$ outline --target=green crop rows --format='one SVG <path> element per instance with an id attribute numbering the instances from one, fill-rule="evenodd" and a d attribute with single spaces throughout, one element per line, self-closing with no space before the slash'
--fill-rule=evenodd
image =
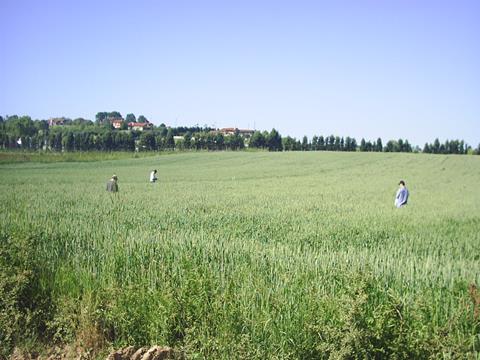
<path id="1" fill-rule="evenodd" d="M 73 342 L 91 333 L 105 346 L 161 344 L 181 349 L 188 358 L 447 358 L 476 357 L 480 348 L 479 321 L 476 286 L 480 285 L 480 158 L 472 156 L 368 153 L 270 153 L 226 152 L 222 153 L 187 153 L 144 158 L 90 162 L 1 164 L 0 169 L 0 228 L 5 245 L 28 237 L 27 259 L 31 259 L 36 293 L 49 302 L 37 301 L 43 313 L 11 329 L 0 322 L 11 345 L 24 339 L 17 333 L 32 323 L 28 337 L 40 342 Z M 405 179 L 411 195 L 408 206 L 397 210 L 393 205 L 398 180 Z M 114 172 L 119 178 L 120 193 L 113 195 L 105 192 L 105 183 Z M 148 183 L 149 170 L 158 169 L 159 183 Z"/>

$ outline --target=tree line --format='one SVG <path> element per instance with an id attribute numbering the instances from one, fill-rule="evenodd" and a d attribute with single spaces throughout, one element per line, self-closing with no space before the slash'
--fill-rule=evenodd
<path id="1" fill-rule="evenodd" d="M 444 154 L 465 154 L 472 150 L 463 140 L 446 140 L 445 143 L 440 143 L 438 137 L 432 144 L 426 143 L 423 149 L 423 153 Z M 478 147 L 475 151 L 478 155 L 480 152 L 480 143 Z"/>
<path id="2" fill-rule="evenodd" d="M 168 127 L 164 124 L 153 126 L 151 130 L 139 131 L 127 130 L 126 123 L 131 122 L 148 122 L 147 118 L 141 114 L 137 119 L 134 114 L 128 114 L 124 120 L 119 112 L 97 112 L 95 122 L 84 118 L 70 119 L 62 118 L 62 126 L 50 126 L 48 120 L 33 120 L 28 116 L 16 116 L 0 117 L 0 149 L 15 149 L 61 151 L 144 151 L 181 150 L 240 150 L 245 148 L 264 149 L 270 151 L 350 151 L 373 152 L 420 152 L 438 154 L 480 154 L 480 144 L 474 149 L 462 140 L 446 140 L 443 144 L 436 138 L 433 143 L 426 143 L 423 149 L 411 145 L 407 139 L 390 140 L 384 145 L 381 138 L 372 141 L 363 139 L 358 144 L 356 138 L 348 137 L 315 135 L 310 139 L 305 135 L 301 140 L 290 136 L 282 137 L 278 130 L 264 131 L 255 131 L 250 137 L 241 135 L 239 131 L 228 136 L 208 126 L 178 127 Z M 122 119 L 125 124 L 119 129 L 113 129 L 110 119 Z"/>

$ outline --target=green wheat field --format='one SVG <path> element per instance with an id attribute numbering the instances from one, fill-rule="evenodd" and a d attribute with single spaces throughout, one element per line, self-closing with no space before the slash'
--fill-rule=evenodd
<path id="1" fill-rule="evenodd" d="M 480 157 L 447 155 L 313 152 L 203 152 L 84 162 L 33 162 L 0 164 L 0 235 L 2 258 L 0 324 L 4 355 L 14 346 L 33 346 L 40 343 L 78 343 L 86 347 L 115 348 L 130 345 L 167 345 L 180 350 L 186 358 L 229 359 L 479 358 L 480 345 L 480 237 Z M 398 210 L 393 205 L 399 179 L 405 180 L 410 193 L 409 205 Z M 105 192 L 106 182 L 114 173 L 119 177 L 119 192 L 116 196 Z M 159 183 L 148 182 L 150 170 L 158 169 Z"/>

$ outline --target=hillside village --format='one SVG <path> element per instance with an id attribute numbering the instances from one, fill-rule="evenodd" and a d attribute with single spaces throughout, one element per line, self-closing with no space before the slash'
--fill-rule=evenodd
<path id="1" fill-rule="evenodd" d="M 119 130 L 128 130 L 135 131 L 154 130 L 154 124 L 147 120 L 143 122 L 138 122 L 134 121 L 128 122 L 122 117 L 108 117 L 107 120 L 111 125 L 112 129 Z M 212 129 L 209 131 L 213 134 L 221 134 L 225 136 L 238 134 L 245 138 L 249 138 L 254 134 L 255 130 L 247 129 L 241 129 L 234 127 L 228 127 L 226 128 Z M 64 117 L 58 118 L 49 118 L 48 123 L 49 127 L 58 126 L 63 126 L 68 124 L 68 119 Z M 178 138 L 184 138 L 182 137 L 177 137 Z M 167 129 L 171 127 L 167 127 Z"/>

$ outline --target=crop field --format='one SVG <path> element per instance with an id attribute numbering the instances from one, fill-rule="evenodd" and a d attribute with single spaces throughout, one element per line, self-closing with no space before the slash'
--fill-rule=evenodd
<path id="1" fill-rule="evenodd" d="M 87 162 L 42 163 L 30 162 L 0 164 L 0 234 L 1 238 L 0 325 L 4 356 L 16 345 L 31 346 L 37 343 L 74 343 L 93 348 L 159 344 L 179 349 L 187 358 L 228 359 L 479 358 L 480 346 L 480 264 L 480 156 L 371 153 L 301 152 L 204 152 Z M 409 205 L 398 210 L 393 205 L 399 179 L 404 179 L 410 192 Z M 108 194 L 104 185 L 113 173 L 119 177 L 119 194 Z M 158 169 L 159 183 L 149 184 L 148 178 L 151 169 Z"/>

